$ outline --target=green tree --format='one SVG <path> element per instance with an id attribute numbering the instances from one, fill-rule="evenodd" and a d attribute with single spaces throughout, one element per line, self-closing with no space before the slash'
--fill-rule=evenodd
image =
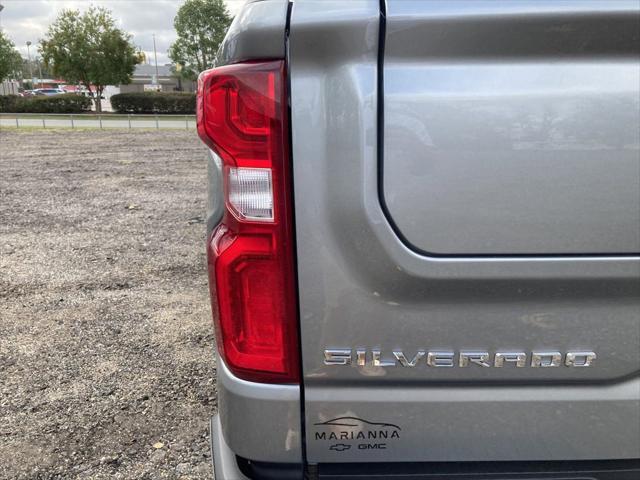
<path id="1" fill-rule="evenodd" d="M 22 59 L 13 42 L 6 36 L 2 30 L 0 30 L 0 83 L 6 79 L 11 77 L 11 75 L 21 70 Z"/>
<path id="2" fill-rule="evenodd" d="M 200 72 L 212 67 L 218 49 L 232 20 L 227 10 L 223 0 L 186 0 L 179 10 L 174 20 L 174 25 L 178 38 L 170 47 L 169 55 L 176 66 L 175 70 L 185 78 L 194 80 Z"/>
<path id="3" fill-rule="evenodd" d="M 64 10 L 49 28 L 45 38 L 41 40 L 40 49 L 45 65 L 51 66 L 54 75 L 63 78 L 68 82 L 84 85 L 95 98 L 96 111 L 101 112 L 100 98 L 106 86 L 130 83 L 136 64 L 140 63 L 140 56 L 131 42 L 131 35 L 117 28 L 110 11 L 104 8 L 91 7 L 82 14 L 77 10 Z"/>

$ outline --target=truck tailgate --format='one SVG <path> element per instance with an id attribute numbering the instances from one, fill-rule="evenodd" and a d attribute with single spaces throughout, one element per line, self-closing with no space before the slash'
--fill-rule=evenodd
<path id="1" fill-rule="evenodd" d="M 638 6 L 636 2 L 502 2 L 300 1 L 293 3 L 289 41 L 292 140 L 306 448 L 308 462 L 406 462 L 616 459 L 638 457 L 640 446 L 640 314 L 638 108 Z"/>

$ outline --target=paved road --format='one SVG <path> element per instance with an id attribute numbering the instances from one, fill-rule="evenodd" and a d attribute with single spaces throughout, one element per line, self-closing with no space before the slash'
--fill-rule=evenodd
<path id="1" fill-rule="evenodd" d="M 0 117 L 0 127 L 14 127 L 67 128 L 116 128 L 120 129 L 137 128 L 153 129 L 157 128 L 162 129 L 170 129 L 195 130 L 196 126 L 194 117 L 158 117 L 157 125 L 154 117 L 140 117 L 132 116 L 130 121 L 125 117 L 110 118 L 107 116 L 102 118 L 102 123 L 99 119 L 89 118 L 73 117 L 73 125 L 70 117 L 55 117 L 29 118 L 19 117 L 16 125 L 16 117 Z"/>

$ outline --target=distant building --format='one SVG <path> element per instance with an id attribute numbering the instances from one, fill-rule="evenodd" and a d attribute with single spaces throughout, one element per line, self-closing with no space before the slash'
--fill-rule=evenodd
<path id="1" fill-rule="evenodd" d="M 158 77 L 156 80 L 156 66 L 148 64 L 141 64 L 136 66 L 131 84 L 123 84 L 119 86 L 120 92 L 125 93 L 151 91 L 157 89 L 163 92 L 183 91 L 188 92 L 195 92 L 195 82 L 185 80 L 181 79 L 173 73 L 170 65 L 166 65 L 158 66 Z"/>

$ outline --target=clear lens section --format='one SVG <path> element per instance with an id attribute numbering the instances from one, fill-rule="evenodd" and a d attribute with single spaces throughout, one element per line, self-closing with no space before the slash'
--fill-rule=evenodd
<path id="1" fill-rule="evenodd" d="M 228 168 L 228 201 L 232 211 L 240 220 L 263 221 L 274 221 L 273 200 L 271 170 L 259 168 Z"/>

